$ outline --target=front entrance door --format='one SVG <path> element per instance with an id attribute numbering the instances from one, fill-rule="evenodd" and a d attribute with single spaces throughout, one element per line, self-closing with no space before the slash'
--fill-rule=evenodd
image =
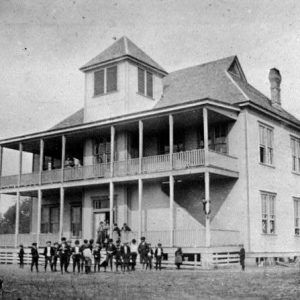
<path id="1" fill-rule="evenodd" d="M 99 225 L 101 221 L 104 223 L 107 221 L 109 222 L 110 220 L 110 216 L 109 211 L 104 211 L 106 212 L 95 212 L 94 215 L 94 227 L 93 225 L 94 230 L 94 234 L 95 238 L 97 236 L 97 232 Z"/>

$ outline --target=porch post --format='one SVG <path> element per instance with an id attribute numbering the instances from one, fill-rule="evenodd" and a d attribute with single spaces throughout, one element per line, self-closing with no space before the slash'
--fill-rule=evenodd
<path id="1" fill-rule="evenodd" d="M 39 242 L 41 223 L 41 211 L 42 195 L 42 190 L 40 189 L 38 189 L 38 199 L 37 216 L 37 224 L 36 237 L 36 241 L 39 246 Z"/>
<path id="2" fill-rule="evenodd" d="M 208 164 L 208 149 L 209 151 L 208 144 L 208 114 L 207 109 L 205 106 L 203 109 L 203 127 L 204 133 L 203 138 L 204 136 L 204 158 L 205 166 L 209 165 Z"/>
<path id="3" fill-rule="evenodd" d="M 113 222 L 113 212 L 114 196 L 114 185 L 113 181 L 110 181 L 109 184 L 109 192 L 110 208 L 110 238 L 112 238 Z"/>
<path id="4" fill-rule="evenodd" d="M 20 187 L 21 183 L 22 167 L 22 162 L 23 154 L 22 156 L 23 149 L 23 145 L 20 141 L 19 146 L 19 166 L 18 181 L 18 187 Z"/>
<path id="5" fill-rule="evenodd" d="M 143 121 L 141 120 L 139 120 L 139 172 L 141 175 L 142 171 L 142 166 L 143 150 Z"/>
<path id="6" fill-rule="evenodd" d="M 63 217 L 64 213 L 64 188 L 62 187 L 60 187 L 60 212 L 59 229 L 59 238 L 62 238 L 63 234 L 63 229 L 64 221 Z"/>
<path id="7" fill-rule="evenodd" d="M 42 139 L 40 139 L 40 152 L 39 169 L 39 185 L 43 184 L 42 183 L 42 174 L 43 170 L 44 154 L 44 140 Z"/>
<path id="8" fill-rule="evenodd" d="M 173 153 L 174 137 L 174 124 L 173 115 L 170 114 L 169 117 L 169 145 L 170 161 L 170 168 L 172 171 L 173 165 Z"/>
<path id="9" fill-rule="evenodd" d="M 4 147 L 0 146 L 0 186 L 1 188 L 1 183 L 2 169 L 3 155 L 3 148 Z"/>
<path id="10" fill-rule="evenodd" d="M 15 227 L 15 246 L 16 248 L 18 247 L 18 243 L 19 227 L 19 222 L 20 206 L 20 192 L 18 189 L 16 196 L 17 196 L 16 201 L 16 210 Z"/>
<path id="11" fill-rule="evenodd" d="M 143 182 L 141 178 L 139 178 L 138 181 L 138 234 L 139 238 L 141 237 L 142 233 L 142 206 L 143 188 Z"/>
<path id="12" fill-rule="evenodd" d="M 113 126 L 111 126 L 111 158 L 110 167 L 111 177 L 115 176 L 114 175 L 114 154 L 115 148 L 114 150 L 115 142 L 115 127 Z"/>
<path id="13" fill-rule="evenodd" d="M 66 139 L 65 135 L 62 135 L 62 145 L 61 160 L 61 182 L 65 181 L 64 180 L 64 171 L 65 157 L 66 143 Z"/>
<path id="14" fill-rule="evenodd" d="M 206 223 L 205 221 L 206 235 L 206 247 L 210 247 L 211 243 L 211 239 L 210 222 L 210 176 L 208 171 L 205 171 L 205 211 L 206 219 L 205 217 Z"/>
<path id="15" fill-rule="evenodd" d="M 171 174 L 171 176 L 169 176 L 169 180 L 170 198 L 170 230 L 171 228 L 170 235 L 170 246 L 173 247 L 174 243 L 174 178 Z"/>

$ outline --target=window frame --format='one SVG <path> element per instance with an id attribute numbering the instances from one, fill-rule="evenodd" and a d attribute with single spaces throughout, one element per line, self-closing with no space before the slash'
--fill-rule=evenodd
<path id="1" fill-rule="evenodd" d="M 274 128 L 266 124 L 259 122 L 258 121 L 259 129 L 259 163 L 265 165 L 270 166 L 274 166 Z"/>
<path id="2" fill-rule="evenodd" d="M 277 228 L 276 225 L 276 198 L 277 194 L 275 193 L 264 191 L 260 191 L 261 205 L 261 214 L 262 234 L 267 235 L 276 235 Z"/>
<path id="3" fill-rule="evenodd" d="M 73 238 L 81 238 L 82 236 L 82 227 L 83 223 L 82 216 L 82 204 L 80 203 L 74 203 L 70 205 L 70 229 L 72 237 Z M 80 230 L 81 234 L 77 235 L 73 235 L 73 224 L 79 224 L 77 223 L 73 223 L 73 209 L 76 208 L 80 208 Z"/>
<path id="4" fill-rule="evenodd" d="M 118 91 L 118 66 L 117 64 L 113 64 L 113 65 L 108 66 L 98 69 L 93 72 L 94 80 L 94 97 L 96 97 L 108 94 L 113 93 Z M 111 90 L 108 90 L 108 79 L 107 72 L 108 74 L 108 69 L 113 69 L 111 68 L 116 68 L 116 75 L 115 77 L 116 81 L 115 85 L 115 89 Z M 103 77 L 103 92 L 97 93 L 96 92 L 96 74 L 100 72 L 104 72 Z"/>
<path id="5" fill-rule="evenodd" d="M 292 135 L 290 137 L 291 148 L 292 166 L 292 172 L 299 173 L 300 173 L 300 138 Z"/>
<path id="6" fill-rule="evenodd" d="M 154 99 L 154 73 L 146 69 L 141 66 L 137 66 L 137 93 L 143 96 L 147 97 L 151 99 Z M 143 71 L 143 80 L 142 84 L 140 84 L 140 72 Z M 149 83 L 148 78 L 151 78 L 151 87 L 149 90 Z M 143 91 L 140 90 L 141 85 L 143 88 Z"/>
<path id="7" fill-rule="evenodd" d="M 294 209 L 294 235 L 300 237 L 300 197 L 293 197 Z"/>
<path id="8" fill-rule="evenodd" d="M 41 216 L 43 216 L 42 210 L 47 209 L 48 211 L 48 220 L 44 221 L 41 217 L 40 226 L 41 233 L 50 233 L 54 234 L 59 232 L 59 220 L 60 208 L 59 204 L 52 204 L 50 205 L 46 204 L 41 206 Z M 58 209 L 58 222 L 52 222 L 53 211 L 51 211 L 55 209 Z M 53 230 L 54 224 L 58 224 L 58 226 L 57 231 Z M 45 229 L 42 227 L 45 226 Z"/>

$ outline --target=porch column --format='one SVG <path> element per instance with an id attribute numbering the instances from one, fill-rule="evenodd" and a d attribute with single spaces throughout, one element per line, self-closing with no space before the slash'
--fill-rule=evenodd
<path id="1" fill-rule="evenodd" d="M 112 237 L 113 223 L 113 212 L 114 196 L 114 185 L 113 181 L 110 181 L 109 184 L 109 193 L 110 209 L 110 237 Z"/>
<path id="2" fill-rule="evenodd" d="M 208 164 L 208 150 L 209 152 L 208 143 L 208 114 L 207 109 L 205 106 L 203 109 L 203 127 L 204 133 L 203 131 L 204 143 L 204 152 L 205 166 L 209 165 Z"/>
<path id="3" fill-rule="evenodd" d="M 206 247 L 210 247 L 211 241 L 210 221 L 210 176 L 208 171 L 205 171 L 205 218 L 206 216 L 205 220 L 206 238 Z"/>
<path id="4" fill-rule="evenodd" d="M 18 245 L 18 241 L 19 229 L 19 223 L 20 207 L 20 193 L 18 190 L 16 196 L 16 210 L 15 227 L 15 246 L 17 249 Z"/>
<path id="5" fill-rule="evenodd" d="M 59 238 L 62 238 L 63 236 L 63 232 L 64 234 L 63 229 L 64 221 L 63 217 L 64 213 L 64 188 L 62 187 L 60 187 L 60 212 L 59 229 Z"/>
<path id="6" fill-rule="evenodd" d="M 139 120 L 139 172 L 141 175 L 142 171 L 142 166 L 143 150 L 143 124 L 142 120 Z"/>
<path id="7" fill-rule="evenodd" d="M 115 127 L 113 126 L 111 126 L 111 160 L 110 167 L 111 177 L 115 176 L 114 175 L 114 156 L 115 148 L 114 150 L 115 142 Z"/>
<path id="8" fill-rule="evenodd" d="M 169 180 L 170 198 L 170 230 L 171 228 L 170 235 L 170 246 L 173 247 L 174 243 L 174 178 L 173 176 L 169 176 Z"/>
<path id="9" fill-rule="evenodd" d="M 170 114 L 169 117 L 169 145 L 170 161 L 170 168 L 172 171 L 173 165 L 173 153 L 174 137 L 174 126 L 173 115 Z"/>
<path id="10" fill-rule="evenodd" d="M 61 182 L 65 181 L 64 180 L 64 171 L 65 157 L 66 143 L 66 139 L 65 135 L 62 135 L 62 145 L 61 160 Z"/>
<path id="11" fill-rule="evenodd" d="M 22 160 L 23 154 L 22 156 L 23 150 L 23 145 L 20 141 L 19 146 L 19 163 L 18 178 L 18 187 L 20 187 L 21 183 L 22 167 Z"/>
<path id="12" fill-rule="evenodd" d="M 38 191 L 38 198 L 37 215 L 37 222 L 36 237 L 36 241 L 39 246 L 40 229 L 41 227 L 41 211 L 42 195 L 42 191 L 40 188 Z"/>
<path id="13" fill-rule="evenodd" d="M 40 139 L 40 151 L 39 168 L 39 185 L 43 184 L 42 183 L 42 174 L 43 170 L 44 154 L 44 140 L 42 139 Z"/>
<path id="14" fill-rule="evenodd" d="M 143 183 L 142 179 L 138 179 L 138 234 L 139 238 L 141 237 L 142 233 L 142 205 L 143 187 Z"/>

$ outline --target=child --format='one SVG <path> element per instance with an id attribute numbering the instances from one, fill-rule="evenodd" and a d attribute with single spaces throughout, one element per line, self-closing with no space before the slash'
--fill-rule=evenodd
<path id="1" fill-rule="evenodd" d="M 68 258 L 70 250 L 65 238 L 62 238 L 62 242 L 59 248 L 59 253 L 60 263 L 61 273 L 63 274 L 64 270 L 67 274 L 68 272 L 67 268 L 68 266 Z"/>
<path id="2" fill-rule="evenodd" d="M 179 248 L 175 251 L 175 264 L 178 270 L 179 268 L 180 270 L 181 263 L 182 265 L 183 258 L 182 260 L 183 255 L 182 250 L 183 249 Z"/>
<path id="3" fill-rule="evenodd" d="M 98 272 L 100 272 L 100 268 L 101 252 L 101 248 L 99 244 L 100 243 L 96 243 L 96 245 L 93 251 L 94 261 L 94 271 L 95 273 L 98 266 Z"/>
<path id="4" fill-rule="evenodd" d="M 116 243 L 115 255 L 116 271 L 118 271 L 118 267 L 120 266 L 122 271 L 123 267 L 122 257 L 121 250 L 121 244 L 119 240 Z"/>
<path id="5" fill-rule="evenodd" d="M 121 255 L 123 262 L 123 270 L 125 273 L 125 269 L 126 267 L 128 272 L 129 271 L 130 259 L 131 254 L 130 251 L 130 246 L 129 248 L 128 243 L 124 243 L 124 244 L 121 248 Z"/>
<path id="6" fill-rule="evenodd" d="M 57 262 L 59 255 L 59 246 L 58 242 L 56 242 L 54 243 L 53 254 L 53 259 L 52 270 L 55 272 L 57 272 Z"/>
<path id="7" fill-rule="evenodd" d="M 132 268 L 131 268 L 133 272 L 135 269 L 137 256 L 138 254 L 138 247 L 137 243 L 135 239 L 132 239 L 132 241 L 130 246 L 131 258 Z"/>
<path id="8" fill-rule="evenodd" d="M 143 270 L 144 268 L 147 263 L 147 255 L 149 251 L 148 246 L 148 245 L 145 240 L 145 237 L 141 237 L 141 242 L 138 247 L 138 251 L 140 255 L 140 262 L 142 265 Z"/>
<path id="9" fill-rule="evenodd" d="M 78 239 L 77 241 L 76 239 L 75 244 L 75 245 L 72 249 L 73 268 L 73 273 L 75 273 L 76 265 L 77 267 L 78 273 L 80 273 L 80 266 L 81 254 L 79 244 L 80 244 Z"/>
<path id="10" fill-rule="evenodd" d="M 156 265 L 155 267 L 157 271 L 158 267 L 160 271 L 161 269 L 161 263 L 163 255 L 163 251 L 162 244 L 160 243 L 158 243 L 158 245 L 156 249 L 155 250 Z"/>
<path id="11" fill-rule="evenodd" d="M 20 247 L 18 254 L 20 261 L 20 268 L 24 268 L 24 254 L 25 254 L 23 245 L 22 244 L 18 247 Z"/>
<path id="12" fill-rule="evenodd" d="M 39 273 L 38 267 L 38 263 L 39 255 L 37 247 L 37 243 L 32 243 L 31 252 L 32 257 L 31 268 L 31 273 L 33 270 L 33 266 L 35 265 L 37 273 L 38 271 Z"/>
<path id="13" fill-rule="evenodd" d="M 90 248 L 91 247 L 86 247 L 83 251 L 83 255 L 85 262 L 85 273 L 88 274 L 91 272 L 92 256 L 92 252 Z"/>
<path id="14" fill-rule="evenodd" d="M 153 253 L 154 255 L 153 250 L 150 243 L 146 245 L 148 246 L 147 250 L 147 255 L 146 270 L 149 268 L 150 270 L 152 269 L 152 265 L 153 255 Z"/>
<path id="15" fill-rule="evenodd" d="M 54 250 L 51 246 L 51 241 L 48 241 L 46 244 L 46 248 L 45 246 L 43 254 L 45 257 L 45 271 L 46 273 L 48 263 L 48 261 L 50 266 L 51 272 L 53 269 L 53 262 Z"/>
<path id="16" fill-rule="evenodd" d="M 84 267 L 85 263 L 85 259 L 83 253 L 84 250 L 88 247 L 89 247 L 89 244 L 87 239 L 85 239 L 83 244 L 82 244 L 80 248 L 81 258 L 81 272 L 83 272 Z"/>
<path id="17" fill-rule="evenodd" d="M 111 265 L 110 266 L 112 272 L 113 266 L 112 268 L 113 262 L 113 257 L 115 253 L 116 249 L 116 247 L 113 243 L 113 241 L 114 240 L 110 239 L 108 241 L 107 250 L 106 248 L 107 256 L 107 265 Z"/>

